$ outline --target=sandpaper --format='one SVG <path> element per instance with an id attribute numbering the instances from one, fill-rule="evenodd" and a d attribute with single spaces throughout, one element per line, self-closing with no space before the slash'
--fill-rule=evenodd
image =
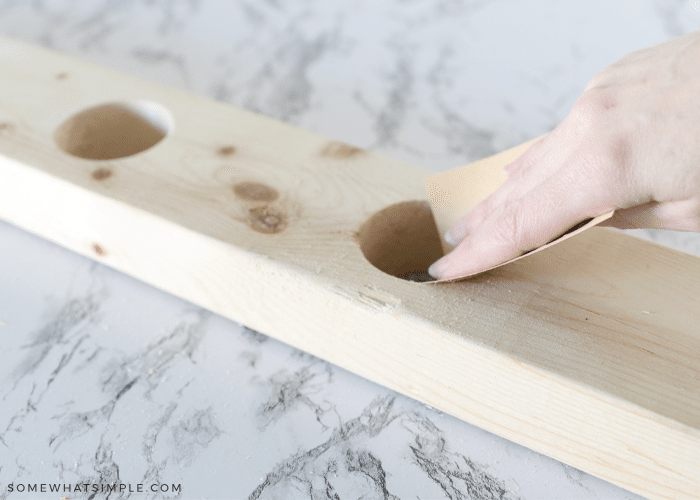
<path id="1" fill-rule="evenodd" d="M 507 177 L 502 168 L 514 161 L 530 147 L 538 138 L 487 158 L 425 179 L 425 183 L 431 207 L 444 252 L 449 253 L 454 247 L 444 239 L 445 232 L 454 226 L 475 207 L 506 181 Z M 552 241 L 520 256 L 492 267 L 481 272 L 505 265 L 546 249 L 589 229 L 612 217 L 614 210 L 610 212 L 582 222 Z M 472 273 L 441 281 L 452 281 L 468 277 L 478 273 Z"/>

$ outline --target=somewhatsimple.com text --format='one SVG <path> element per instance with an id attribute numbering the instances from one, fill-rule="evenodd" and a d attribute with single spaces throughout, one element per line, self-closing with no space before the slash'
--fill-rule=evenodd
<path id="1" fill-rule="evenodd" d="M 10 483 L 7 488 L 7 492 L 34 493 L 38 492 L 47 493 L 99 493 L 122 492 L 139 493 L 143 492 L 180 493 L 182 492 L 181 484 L 152 484 L 148 485 L 140 484 L 123 483 L 103 484 L 78 483 L 72 484 L 39 483 Z"/>

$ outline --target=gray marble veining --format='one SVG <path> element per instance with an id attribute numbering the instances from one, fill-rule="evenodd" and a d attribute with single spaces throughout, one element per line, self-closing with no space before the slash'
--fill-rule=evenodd
<path id="1" fill-rule="evenodd" d="M 0 498 L 99 498 L 364 499 L 637 500 L 637 496 L 376 385 L 264 335 L 210 313 L 0 221 Z M 485 156 L 551 130 L 564 117 L 592 74 L 627 53 L 700 27 L 699 2 L 673 0 L 564 2 L 497 0 L 280 1 L 144 0 L 0 0 L 0 33 L 41 44 L 149 79 L 236 105 L 360 146 L 440 171 Z M 692 234 L 640 231 L 642 236 L 700 255 L 700 239 Z M 34 484 L 58 485 L 65 489 L 43 493 L 18 491 Z M 143 491 L 105 491 L 115 483 Z"/>

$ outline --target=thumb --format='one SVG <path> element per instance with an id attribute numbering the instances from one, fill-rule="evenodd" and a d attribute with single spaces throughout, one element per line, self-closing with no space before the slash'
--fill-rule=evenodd
<path id="1" fill-rule="evenodd" d="M 700 228 L 700 199 L 690 199 L 660 202 L 650 202 L 616 211 L 612 218 L 605 221 L 600 225 L 614 227 L 621 229 L 648 228 L 699 232 Z"/>

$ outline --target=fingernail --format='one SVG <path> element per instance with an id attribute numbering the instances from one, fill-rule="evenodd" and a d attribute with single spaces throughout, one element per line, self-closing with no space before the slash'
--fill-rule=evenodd
<path id="1" fill-rule="evenodd" d="M 466 229 L 459 227 L 454 227 L 449 230 L 444 234 L 444 238 L 447 243 L 454 247 L 456 247 L 466 236 Z"/>
<path id="2" fill-rule="evenodd" d="M 450 231 L 448 231 L 444 234 L 444 238 L 447 243 L 452 246 L 457 246 L 458 243 L 454 240 L 452 236 Z"/>
<path id="3" fill-rule="evenodd" d="M 448 261 L 446 257 L 443 257 L 432 264 L 428 269 L 428 273 L 435 278 L 441 279 L 443 274 L 447 267 Z"/>

